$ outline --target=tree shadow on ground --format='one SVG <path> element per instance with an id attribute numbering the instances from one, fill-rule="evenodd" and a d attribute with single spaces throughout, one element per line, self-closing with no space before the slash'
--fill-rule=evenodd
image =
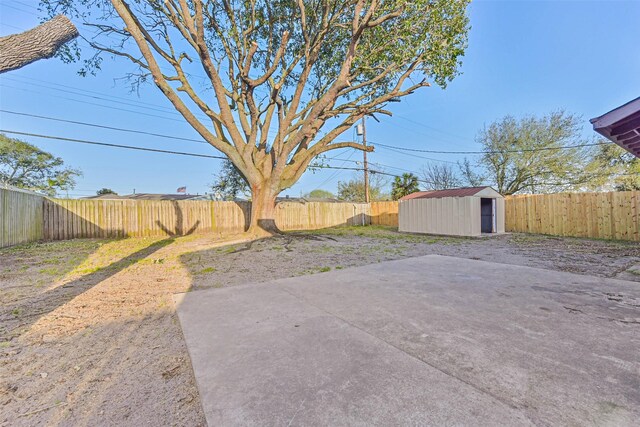
<path id="1" fill-rule="evenodd" d="M 174 242 L 177 236 L 186 236 L 195 232 L 200 222 L 198 221 L 187 231 L 183 231 L 183 213 L 176 202 L 176 223 L 172 230 L 158 221 L 159 225 L 168 236 L 161 240 L 155 241 L 146 246 L 115 261 L 105 267 L 98 268 L 73 280 L 51 288 L 45 291 L 29 295 L 23 298 L 12 299 L 4 304 L 0 313 L 0 342 L 10 340 L 20 335 L 41 318 L 66 304 L 78 296 L 104 281 L 142 260 L 149 257 L 158 251 Z"/>
<path id="2" fill-rule="evenodd" d="M 302 234 L 282 233 L 273 236 L 261 238 L 249 241 L 242 247 L 235 249 L 232 253 L 237 253 L 247 251 L 252 249 L 255 243 L 282 240 L 283 242 L 283 246 L 287 252 L 293 252 L 292 244 L 296 241 L 321 241 L 325 240 L 338 241 L 334 238 L 329 236 L 322 236 L 311 234 Z"/>
<path id="3" fill-rule="evenodd" d="M 44 316 L 62 306 L 81 294 L 139 261 L 151 255 L 174 241 L 173 237 L 156 241 L 145 247 L 118 260 L 103 268 L 99 268 L 95 271 L 41 293 L 34 294 L 22 299 L 12 301 L 5 305 L 0 313 L 0 322 L 3 326 L 0 332 L 0 341 L 7 341 L 21 334 L 24 330 Z"/>
<path id="4" fill-rule="evenodd" d="M 299 232 L 294 234 L 290 233 L 257 239 L 247 242 L 237 243 L 183 253 L 179 258 L 180 263 L 188 270 L 191 280 L 191 290 L 232 286 L 241 284 L 254 283 L 324 271 L 327 266 L 341 265 L 339 257 L 336 253 L 340 251 L 341 241 L 330 236 Z"/>

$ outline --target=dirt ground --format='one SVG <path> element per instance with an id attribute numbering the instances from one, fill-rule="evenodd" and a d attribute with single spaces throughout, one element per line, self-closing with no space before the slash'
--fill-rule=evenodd
<path id="1" fill-rule="evenodd" d="M 211 287 L 220 287 L 316 273 L 414 256 L 437 254 L 537 267 L 640 282 L 640 244 L 516 234 L 482 239 L 468 239 L 400 234 L 390 228 L 374 227 L 347 227 L 314 232 L 296 233 L 248 243 L 240 236 L 197 235 L 178 238 L 153 238 L 106 240 L 82 240 L 33 244 L 0 250 L 0 425 L 201 425 L 205 423 L 184 340 L 172 302 L 172 294 Z"/>

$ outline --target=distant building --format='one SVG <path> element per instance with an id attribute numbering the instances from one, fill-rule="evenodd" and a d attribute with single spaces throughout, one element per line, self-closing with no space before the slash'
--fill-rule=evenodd
<path id="1" fill-rule="evenodd" d="M 303 197 L 295 197 L 285 196 L 283 197 L 277 197 L 276 202 L 285 202 L 308 203 L 315 202 L 332 203 L 340 203 L 345 202 L 334 198 L 325 198 Z"/>
<path id="2" fill-rule="evenodd" d="M 198 195 L 174 194 L 165 194 L 143 193 L 137 193 L 133 194 L 125 195 L 108 194 L 86 197 L 83 199 L 104 200 L 157 200 L 155 201 L 164 200 L 173 201 L 188 200 L 192 200 L 203 196 Z"/>

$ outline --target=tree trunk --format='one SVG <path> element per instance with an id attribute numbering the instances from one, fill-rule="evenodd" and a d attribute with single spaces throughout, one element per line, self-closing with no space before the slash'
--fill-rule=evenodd
<path id="1" fill-rule="evenodd" d="M 38 60 L 52 57 L 62 45 L 78 36 L 78 31 L 72 22 L 66 16 L 59 15 L 46 22 L 30 30 L 17 34 L 0 37 L 0 73 L 20 68 L 28 64 Z"/>
<path id="2" fill-rule="evenodd" d="M 257 236 L 269 236 L 280 233 L 275 221 L 276 207 L 276 193 L 267 185 L 259 187 L 252 187 L 251 217 L 249 227 L 247 233 Z"/>

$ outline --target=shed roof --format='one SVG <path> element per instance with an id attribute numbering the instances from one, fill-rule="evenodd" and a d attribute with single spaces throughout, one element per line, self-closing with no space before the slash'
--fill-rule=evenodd
<path id="1" fill-rule="evenodd" d="M 599 117 L 594 118 L 589 121 L 593 124 L 594 130 L 628 151 L 640 158 L 640 97 L 639 97 L 615 109 L 610 111 Z"/>
<path id="2" fill-rule="evenodd" d="M 463 197 L 474 196 L 483 191 L 488 189 L 496 193 L 490 186 L 482 186 L 480 187 L 469 187 L 443 190 L 423 191 L 413 193 L 403 197 L 400 199 L 401 201 L 415 199 L 437 198 L 454 197 Z"/>

